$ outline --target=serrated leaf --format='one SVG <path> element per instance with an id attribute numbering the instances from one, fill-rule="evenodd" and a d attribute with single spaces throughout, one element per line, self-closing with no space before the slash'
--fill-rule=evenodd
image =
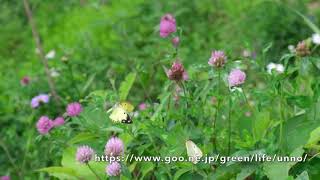
<path id="1" fill-rule="evenodd" d="M 136 77 L 136 73 L 129 73 L 126 77 L 124 81 L 121 82 L 119 90 L 119 97 L 121 101 L 126 100 L 130 90 L 131 89 Z"/>

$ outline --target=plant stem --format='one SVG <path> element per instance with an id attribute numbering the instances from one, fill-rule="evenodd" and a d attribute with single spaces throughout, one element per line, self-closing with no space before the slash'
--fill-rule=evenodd
<path id="1" fill-rule="evenodd" d="M 246 96 L 246 94 L 243 88 L 241 88 L 243 97 L 244 97 L 246 103 L 250 110 L 251 111 L 253 111 L 250 113 L 254 113 L 254 109 L 252 108 L 251 107 L 248 100 Z M 251 126 L 252 130 L 252 134 L 255 141 L 256 140 L 255 137 L 255 132 L 254 131 L 255 127 L 254 120 L 252 120 Z"/>
<path id="2" fill-rule="evenodd" d="M 184 92 L 184 94 L 186 101 L 186 106 L 188 109 L 188 101 L 187 97 L 186 88 L 183 82 L 181 82 L 182 87 Z"/>
<path id="3" fill-rule="evenodd" d="M 218 70 L 218 81 L 217 96 L 217 106 L 214 119 L 213 120 L 213 137 L 214 141 L 213 143 L 214 147 L 214 151 L 217 153 L 218 152 L 217 148 L 218 144 L 216 128 L 216 125 L 219 112 L 220 106 L 220 99 L 219 95 L 220 83 L 221 73 L 219 68 Z"/>
<path id="4" fill-rule="evenodd" d="M 98 180 L 102 180 L 96 173 L 89 164 L 90 163 L 86 163 L 89 169 L 91 170 Z"/>
<path id="5" fill-rule="evenodd" d="M 229 99 L 229 107 L 228 122 L 228 127 L 229 131 L 228 138 L 228 151 L 227 155 L 230 155 L 231 147 L 231 130 L 232 132 L 231 125 L 231 115 L 232 103 L 232 99 L 231 94 L 230 92 Z"/>
<path id="6" fill-rule="evenodd" d="M 285 117 L 283 109 L 283 84 L 282 86 L 281 82 L 279 82 L 280 84 L 280 115 L 281 119 L 280 121 L 280 125 L 279 129 L 280 127 L 279 134 L 280 132 L 279 137 L 280 135 L 279 140 L 279 149 L 281 153 L 281 149 L 283 141 L 283 123 L 285 119 Z"/>
<path id="7" fill-rule="evenodd" d="M 37 49 L 39 50 L 39 54 L 40 60 L 41 61 L 43 65 L 45 70 L 46 76 L 50 89 L 51 93 L 55 100 L 57 104 L 59 104 L 61 99 L 60 98 L 57 93 L 56 90 L 55 84 L 50 74 L 50 72 L 49 68 L 41 42 L 39 33 L 38 33 L 36 25 L 33 19 L 32 10 L 31 12 L 30 6 L 28 0 L 23 0 L 25 10 L 29 23 L 30 24 L 34 40 L 36 44 Z"/>

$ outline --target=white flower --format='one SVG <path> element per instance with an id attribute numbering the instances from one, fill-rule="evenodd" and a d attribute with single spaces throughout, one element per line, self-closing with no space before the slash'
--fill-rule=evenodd
<path id="1" fill-rule="evenodd" d="M 289 45 L 288 48 L 291 53 L 295 53 L 295 46 L 293 45 Z"/>
<path id="2" fill-rule="evenodd" d="M 272 70 L 276 68 L 276 64 L 274 63 L 269 63 L 267 66 L 267 70 L 269 74 L 271 74 Z"/>
<path id="3" fill-rule="evenodd" d="M 281 64 L 277 64 L 276 67 L 276 71 L 281 74 L 282 73 L 284 72 L 284 66 Z"/>
<path id="4" fill-rule="evenodd" d="M 278 73 L 280 74 L 284 72 L 284 66 L 281 64 L 269 63 L 267 66 L 267 72 L 270 74 L 272 74 L 272 70 L 274 70 Z"/>
<path id="5" fill-rule="evenodd" d="M 313 34 L 312 37 L 312 42 L 315 44 L 320 45 L 320 35 L 318 34 Z"/>
<path id="6" fill-rule="evenodd" d="M 53 59 L 55 56 L 55 50 L 52 50 L 48 52 L 45 57 L 47 59 Z"/>

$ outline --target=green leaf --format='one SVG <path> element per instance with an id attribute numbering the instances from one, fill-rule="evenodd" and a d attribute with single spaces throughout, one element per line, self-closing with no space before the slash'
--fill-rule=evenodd
<path id="1" fill-rule="evenodd" d="M 268 112 L 261 112 L 257 114 L 255 120 L 254 119 L 255 129 L 254 127 L 255 140 L 258 141 L 262 139 L 265 135 L 267 131 L 270 126 L 270 113 Z"/>
<path id="2" fill-rule="evenodd" d="M 277 162 L 267 162 L 263 164 L 263 169 L 265 173 L 270 180 L 280 180 L 289 178 L 289 170 L 298 162 L 279 162 L 275 161 Z M 297 157 L 302 156 L 302 155 L 304 151 L 302 147 L 300 147 L 296 149 L 289 155 L 292 157 Z"/>
<path id="3" fill-rule="evenodd" d="M 121 128 L 114 126 L 113 126 L 103 129 L 104 131 L 111 132 L 122 133 L 124 130 Z"/>
<path id="4" fill-rule="evenodd" d="M 290 151 L 288 152 L 292 151 L 298 147 L 303 146 L 305 145 L 309 138 L 310 134 L 310 132 L 314 130 L 315 128 L 319 126 L 319 122 L 312 119 L 307 119 L 307 115 L 303 114 L 289 119 L 284 123 L 284 130 L 283 134 L 284 140 L 284 145 L 283 150 Z"/>
<path id="5" fill-rule="evenodd" d="M 305 22 L 315 33 L 320 34 L 320 29 L 307 17 L 298 11 L 293 9 L 292 9 L 293 11 L 301 17 L 302 17 L 302 18 Z"/>
<path id="6" fill-rule="evenodd" d="M 257 168 L 258 170 L 258 166 L 256 165 L 250 164 L 252 165 L 248 164 L 250 165 L 245 165 L 245 166 L 241 168 L 241 172 L 237 174 L 236 180 L 243 180 L 247 178 L 249 176 L 256 171 Z"/>
<path id="7" fill-rule="evenodd" d="M 141 167 L 140 169 L 142 173 L 142 178 L 140 179 L 144 179 L 144 178 L 147 174 L 149 172 L 153 170 L 155 166 L 154 165 L 152 162 L 143 162 L 145 163 L 141 163 Z"/>
<path id="8" fill-rule="evenodd" d="M 310 137 L 306 145 L 304 146 L 307 148 L 318 150 L 320 150 L 320 144 L 319 146 L 320 136 L 320 127 L 317 128 L 310 133 Z"/>
<path id="9" fill-rule="evenodd" d="M 83 94 L 87 91 L 90 86 L 94 81 L 96 74 L 97 73 L 93 73 L 88 79 L 85 85 L 84 86 L 81 91 L 81 94 Z"/>
<path id="10" fill-rule="evenodd" d="M 264 54 L 268 52 L 271 48 L 273 45 L 273 43 L 271 42 L 269 43 L 268 43 L 266 47 L 264 47 L 262 51 L 263 53 Z"/>
<path id="11" fill-rule="evenodd" d="M 309 96 L 290 96 L 286 98 L 288 99 L 287 100 L 289 104 L 296 105 L 301 108 L 305 108 L 309 107 L 312 103 L 312 98 Z"/>
<path id="12" fill-rule="evenodd" d="M 178 180 L 180 177 L 182 175 L 187 172 L 191 170 L 193 168 L 188 167 L 188 168 L 179 169 L 175 174 L 174 176 L 174 180 Z"/>
<path id="13" fill-rule="evenodd" d="M 77 135 L 70 140 L 69 140 L 68 144 L 75 144 L 81 142 L 90 140 L 95 139 L 98 137 L 96 134 L 93 134 L 88 132 L 83 132 L 85 133 L 81 133 Z"/>
<path id="14" fill-rule="evenodd" d="M 48 168 L 43 168 L 36 171 L 45 172 L 49 173 L 50 176 L 53 176 L 63 180 L 63 179 L 67 179 L 69 180 L 74 179 L 78 179 L 78 178 L 77 174 L 75 170 L 71 168 L 61 167 L 46 167 Z"/>
<path id="15" fill-rule="evenodd" d="M 308 171 L 303 171 L 300 175 L 299 174 L 295 180 L 309 180 L 309 176 L 307 172 Z"/>
<path id="16" fill-rule="evenodd" d="M 161 103 L 157 108 L 153 115 L 152 114 L 151 120 L 154 121 L 158 116 L 164 107 L 164 105 L 165 105 L 167 101 L 170 96 L 171 93 L 166 93 L 162 99 L 161 97 Z"/>
<path id="17" fill-rule="evenodd" d="M 126 76 L 125 80 L 121 82 L 119 90 L 119 94 L 120 100 L 126 100 L 130 90 L 134 82 L 136 77 L 136 73 L 130 73 Z"/>

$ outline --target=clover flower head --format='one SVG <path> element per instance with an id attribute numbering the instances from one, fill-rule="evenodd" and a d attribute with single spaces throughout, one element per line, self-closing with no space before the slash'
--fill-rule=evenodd
<path id="1" fill-rule="evenodd" d="M 81 104 L 77 102 L 75 102 L 68 104 L 68 105 L 66 109 L 67 114 L 72 117 L 77 116 L 82 112 L 82 108 Z"/>
<path id="2" fill-rule="evenodd" d="M 168 36 L 172 33 L 176 32 L 176 21 L 174 17 L 170 14 L 168 14 L 164 15 L 161 19 L 160 24 L 160 36 L 164 38 Z"/>
<path id="3" fill-rule="evenodd" d="M 209 60 L 208 63 L 210 66 L 219 67 L 223 67 L 227 60 L 227 57 L 223 51 L 213 51 Z"/>
<path id="4" fill-rule="evenodd" d="M 94 152 L 94 150 L 90 147 L 86 145 L 82 146 L 81 146 L 77 148 L 76 156 L 76 160 L 81 163 L 84 164 L 82 163 L 87 163 L 92 159 Z"/>
<path id="5" fill-rule="evenodd" d="M 246 79 L 246 74 L 242 71 L 239 69 L 233 69 L 230 73 L 228 77 L 229 86 L 231 87 L 238 86 L 244 83 Z"/>
<path id="6" fill-rule="evenodd" d="M 178 59 L 177 61 L 175 61 L 170 69 L 166 71 L 166 73 L 168 77 L 170 80 L 179 81 L 188 80 L 189 77 L 182 64 Z"/>
<path id="7" fill-rule="evenodd" d="M 304 41 L 302 41 L 298 43 L 296 47 L 295 51 L 298 56 L 302 57 L 306 56 L 310 54 L 310 51 L 308 46 L 306 42 Z"/>
<path id="8" fill-rule="evenodd" d="M 121 167 L 120 163 L 116 162 L 112 162 L 111 164 L 107 165 L 106 170 L 107 175 L 110 176 L 119 176 L 121 172 Z"/>
<path id="9" fill-rule="evenodd" d="M 46 116 L 41 116 L 38 121 L 36 125 L 38 132 L 43 135 L 48 133 L 53 127 L 53 123 L 52 120 L 48 119 L 50 118 Z"/>
<path id="10" fill-rule="evenodd" d="M 24 76 L 20 81 L 21 85 L 24 86 L 28 85 L 30 82 L 30 77 L 26 76 Z"/>
<path id="11" fill-rule="evenodd" d="M 114 156 L 114 157 L 122 155 L 124 151 L 124 145 L 121 139 L 117 137 L 111 137 L 108 141 L 105 146 L 105 155 L 110 156 Z"/>

